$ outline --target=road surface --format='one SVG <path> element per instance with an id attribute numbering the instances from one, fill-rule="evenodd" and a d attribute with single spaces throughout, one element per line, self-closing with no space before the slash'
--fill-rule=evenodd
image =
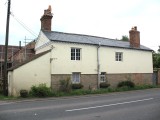
<path id="1" fill-rule="evenodd" d="M 157 89 L 142 90 L 125 92 L 107 94 L 99 95 L 91 95 L 85 96 L 69 97 L 55 98 L 37 99 L 17 101 L 0 101 L 0 120 L 160 120 L 160 88 L 155 88 Z"/>

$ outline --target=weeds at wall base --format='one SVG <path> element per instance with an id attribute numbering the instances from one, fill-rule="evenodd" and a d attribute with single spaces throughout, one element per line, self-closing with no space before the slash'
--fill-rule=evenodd
<path id="1" fill-rule="evenodd" d="M 135 88 L 131 88 L 126 86 L 119 88 L 112 88 L 108 87 L 110 88 L 105 88 L 94 90 L 85 90 L 83 89 L 73 90 L 68 93 L 64 92 L 54 92 L 54 97 L 69 96 L 83 95 L 96 94 L 105 94 L 115 92 L 121 92 L 125 91 L 140 90 L 154 88 L 160 88 L 160 86 L 150 85 L 139 85 L 137 86 L 133 87 Z"/>
<path id="2" fill-rule="evenodd" d="M 133 88 L 131 88 L 124 86 L 126 87 L 116 88 L 110 88 L 112 87 L 100 89 L 94 90 L 86 90 L 82 89 L 72 90 L 69 92 L 64 92 L 56 91 L 58 92 L 52 91 L 52 93 L 48 94 L 50 95 L 45 97 L 56 97 L 71 96 L 76 96 L 83 95 L 98 94 L 104 94 L 116 92 L 130 91 L 135 90 L 140 90 L 154 88 L 160 88 L 160 84 L 159 86 L 153 85 L 138 85 Z M 11 97 L 3 96 L 1 93 L 0 95 L 0 100 L 8 100 L 23 99 L 20 97 Z M 34 96 L 30 95 L 26 98 L 32 99 L 33 98 L 37 98 L 37 96 Z"/>

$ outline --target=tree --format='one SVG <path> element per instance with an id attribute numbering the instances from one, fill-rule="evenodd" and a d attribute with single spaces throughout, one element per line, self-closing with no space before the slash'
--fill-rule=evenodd
<path id="1" fill-rule="evenodd" d="M 123 35 L 121 39 L 123 41 L 129 41 L 129 39 L 127 35 Z"/>
<path id="2" fill-rule="evenodd" d="M 160 68 L 160 53 L 157 53 L 153 52 L 153 68 Z"/>
<path id="3" fill-rule="evenodd" d="M 158 53 L 160 53 L 160 47 L 159 45 Z"/>

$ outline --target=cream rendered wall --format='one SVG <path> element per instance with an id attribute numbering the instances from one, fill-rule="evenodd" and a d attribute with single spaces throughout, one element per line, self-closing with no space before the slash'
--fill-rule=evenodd
<path id="1" fill-rule="evenodd" d="M 97 46 L 89 45 L 62 43 L 53 43 L 54 48 L 52 51 L 53 60 L 52 61 L 52 74 L 72 74 L 72 72 L 81 72 L 81 74 L 97 74 Z M 120 73 L 151 73 L 153 72 L 152 61 L 152 52 L 150 51 L 145 51 L 129 49 L 118 48 L 106 47 L 101 46 L 99 49 L 100 57 L 99 56 L 100 64 L 100 72 L 115 73 L 113 74 Z M 79 48 L 81 48 L 81 60 L 79 61 L 71 60 L 71 49 L 72 47 Z M 115 52 L 123 52 L 123 61 L 115 61 Z"/>
<path id="2" fill-rule="evenodd" d="M 9 75 L 13 76 L 11 77 L 12 85 L 9 84 L 9 89 L 10 95 L 18 96 L 21 89 L 30 90 L 31 86 L 34 85 L 38 85 L 42 83 L 47 83 L 45 84 L 49 87 L 51 86 L 51 82 L 50 67 L 50 53 L 48 53 L 38 58 L 37 59 L 30 62 L 12 71 L 10 71 L 8 75 Z"/>
<path id="3" fill-rule="evenodd" d="M 145 51 L 129 49 L 115 48 L 100 47 L 100 70 L 101 72 L 114 73 L 151 73 L 153 72 L 152 59 L 152 52 L 150 51 Z M 123 61 L 115 61 L 115 52 L 122 52 L 123 54 Z"/>
<path id="4" fill-rule="evenodd" d="M 62 43 L 58 43 L 54 42 L 52 45 L 55 47 L 52 50 L 52 54 L 53 58 L 52 63 L 52 74 L 72 74 L 72 72 L 81 72 L 81 74 L 97 74 L 97 51 L 96 46 L 93 46 L 80 44 Z M 71 60 L 71 48 L 80 48 L 81 50 L 81 60 Z"/>
<path id="5" fill-rule="evenodd" d="M 13 88 L 14 84 L 13 83 L 13 73 L 14 72 L 10 71 L 8 73 L 8 92 L 9 96 L 13 96 L 11 95 L 15 94 L 15 92 Z"/>

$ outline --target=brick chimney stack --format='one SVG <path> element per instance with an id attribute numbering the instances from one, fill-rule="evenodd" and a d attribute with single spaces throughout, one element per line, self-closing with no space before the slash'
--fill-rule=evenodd
<path id="1" fill-rule="evenodd" d="M 136 26 L 132 27 L 133 28 L 129 31 L 130 43 L 131 48 L 132 47 L 139 48 L 140 46 L 140 33 L 141 32 L 137 31 L 137 26 Z"/>
<path id="2" fill-rule="evenodd" d="M 41 20 L 41 30 L 50 31 L 51 31 L 51 30 L 52 16 L 53 18 L 51 11 L 51 7 L 50 4 L 47 10 L 44 10 L 44 13 L 40 20 Z"/>

